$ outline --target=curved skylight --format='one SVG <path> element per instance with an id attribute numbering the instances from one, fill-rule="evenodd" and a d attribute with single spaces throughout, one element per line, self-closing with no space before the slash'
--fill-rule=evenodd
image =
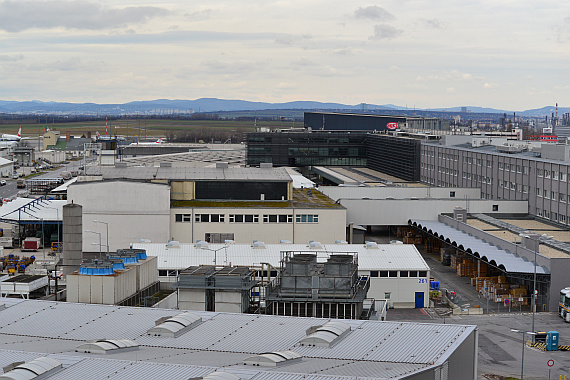
<path id="1" fill-rule="evenodd" d="M 330 321 L 319 327 L 314 331 L 300 341 L 300 345 L 306 345 L 324 347 L 330 347 L 351 330 L 350 325 L 343 322 L 337 321 Z"/>
<path id="2" fill-rule="evenodd" d="M 196 325 L 202 321 L 202 318 L 195 314 L 187 312 L 188 313 L 182 313 L 172 317 L 166 319 L 156 326 L 148 330 L 146 334 L 150 335 L 166 337 L 176 337 L 182 334 Z"/>
<path id="3" fill-rule="evenodd" d="M 82 344 L 76 347 L 76 351 L 86 353 L 105 354 L 111 352 L 124 351 L 138 349 L 138 345 L 136 342 L 129 340 L 97 340 L 95 341 L 90 341 Z"/>
<path id="4" fill-rule="evenodd" d="M 0 376 L 0 379 L 7 380 L 31 380 L 43 375 L 47 375 L 48 373 L 56 371 L 62 368 L 62 363 L 50 357 L 40 357 L 29 362 L 18 365 L 12 370 Z"/>
<path id="5" fill-rule="evenodd" d="M 244 364 L 259 366 L 275 366 L 294 361 L 300 361 L 303 357 L 297 353 L 293 351 L 282 351 L 280 352 L 271 352 L 253 356 L 245 359 Z"/>
<path id="6" fill-rule="evenodd" d="M 203 377 L 202 378 L 202 379 L 207 380 L 238 380 L 242 379 L 240 377 L 226 372 L 220 371 L 215 371 Z"/>

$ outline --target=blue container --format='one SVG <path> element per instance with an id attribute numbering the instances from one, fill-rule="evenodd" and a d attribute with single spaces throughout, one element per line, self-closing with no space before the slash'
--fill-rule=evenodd
<path id="1" fill-rule="evenodd" d="M 430 281 L 430 290 L 439 290 L 440 288 L 440 286 L 439 281 Z"/>
<path id="2" fill-rule="evenodd" d="M 555 331 L 548 331 L 547 334 L 546 341 L 546 345 L 547 351 L 556 351 L 558 350 L 559 340 L 559 332 Z"/>

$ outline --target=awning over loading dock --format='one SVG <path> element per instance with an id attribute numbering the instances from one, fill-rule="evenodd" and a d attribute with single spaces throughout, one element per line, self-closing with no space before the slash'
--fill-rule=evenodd
<path id="1" fill-rule="evenodd" d="M 493 245 L 483 240 L 437 221 L 419 220 L 411 220 L 409 224 L 444 241 L 449 244 L 454 246 L 504 271 L 514 273 L 534 273 L 535 267 L 532 261 L 530 261 L 511 252 L 507 249 L 502 249 L 499 244 Z M 536 266 L 536 274 L 547 274 L 549 273 L 543 266 Z M 511 246 L 513 243 L 504 240 L 506 246 Z"/>

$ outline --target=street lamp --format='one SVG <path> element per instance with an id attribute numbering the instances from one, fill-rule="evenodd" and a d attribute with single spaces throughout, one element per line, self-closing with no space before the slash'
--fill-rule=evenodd
<path id="1" fill-rule="evenodd" d="M 521 333 L 522 335 L 522 344 L 523 342 L 522 348 L 521 367 L 521 375 L 520 379 L 523 380 L 524 372 L 524 358 L 525 338 L 525 334 L 533 335 L 537 335 L 536 334 L 535 332 L 528 332 L 520 330 L 515 329 L 511 329 L 512 332 Z"/>
<path id="2" fill-rule="evenodd" d="M 531 303 L 532 311 L 532 332 L 536 331 L 535 330 L 535 319 L 536 299 L 536 295 L 537 269 L 537 252 L 539 249 L 540 239 L 538 238 L 536 239 L 536 243 L 534 246 L 534 265 L 533 286 Z M 534 240 L 528 235 L 524 235 L 525 238 Z M 544 238 L 547 235 L 543 235 Z M 524 338 L 524 333 L 523 336 Z"/>
<path id="3" fill-rule="evenodd" d="M 101 233 L 95 231 L 89 230 L 85 230 L 85 232 L 91 233 L 99 235 L 99 254 L 100 252 L 99 256 L 99 260 L 101 260 L 101 254 L 102 256 L 101 247 L 102 246 L 101 239 Z"/>
<path id="4" fill-rule="evenodd" d="M 106 229 L 107 253 L 107 257 L 109 254 L 109 223 L 102 221 L 97 220 L 93 220 L 94 223 L 99 223 L 104 224 L 106 225 Z"/>

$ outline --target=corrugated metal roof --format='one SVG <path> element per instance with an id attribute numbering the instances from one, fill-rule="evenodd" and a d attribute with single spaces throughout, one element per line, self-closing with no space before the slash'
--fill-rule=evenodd
<path id="1" fill-rule="evenodd" d="M 533 263 L 504 250 L 500 249 L 485 242 L 475 237 L 447 225 L 438 221 L 412 220 L 419 227 L 424 228 L 437 234 L 457 244 L 457 246 L 462 245 L 465 249 L 470 249 L 474 254 L 478 253 L 481 258 L 486 258 L 488 262 L 495 261 L 497 266 L 503 265 L 506 271 L 516 273 L 534 273 L 535 268 Z M 538 274 L 545 274 L 547 273 L 543 267 L 537 265 L 536 270 Z"/>
<path id="2" fill-rule="evenodd" d="M 107 377 L 122 379 L 143 378 L 148 379 L 161 378 L 184 379 L 204 375 L 220 368 L 231 373 L 239 373 L 242 378 L 298 378 L 317 372 L 338 378 L 347 375 L 369 376 L 379 379 L 396 378 L 446 359 L 460 343 L 473 333 L 476 327 L 472 326 L 369 321 L 348 321 L 352 330 L 331 348 L 299 346 L 298 342 L 305 336 L 309 327 L 324 324 L 328 319 L 203 312 L 194 312 L 203 318 L 203 322 L 177 338 L 150 337 L 145 333 L 159 318 L 176 314 L 177 310 L 65 303 L 52 301 L 26 300 L 0 311 L 0 320 L 4 321 L 0 329 L 0 344 L 16 344 L 23 352 L 0 350 L 0 363 L 29 360 L 39 356 L 31 351 L 43 349 L 58 353 L 57 358 L 66 367 L 51 379 L 91 379 Z M 110 359 L 98 359 L 90 354 L 73 352 L 78 343 L 95 338 L 118 339 L 134 339 L 140 350 L 113 353 Z M 270 369 L 254 367 L 245 369 L 242 361 L 253 354 L 291 350 L 303 356 L 303 361 Z M 414 341 L 413 345 L 401 343 Z"/>
<path id="3" fill-rule="evenodd" d="M 63 216 L 63 206 L 68 202 L 65 200 L 43 200 L 39 201 L 31 198 L 21 198 L 19 197 L 12 201 L 5 203 L 0 209 L 0 219 L 15 221 L 36 222 L 40 224 L 42 219 L 45 221 L 61 221 Z"/>
<path id="4" fill-rule="evenodd" d="M 378 245 L 378 248 L 368 248 L 363 244 L 324 244 L 322 250 L 309 248 L 308 244 L 266 244 L 264 248 L 255 248 L 247 244 L 208 244 L 208 249 L 196 248 L 194 244 L 181 244 L 176 247 L 168 247 L 164 244 L 150 243 L 134 243 L 133 248 L 146 249 L 148 256 L 158 256 L 158 269 L 184 269 L 192 266 L 212 264 L 214 257 L 214 251 L 218 250 L 216 254 L 218 264 L 245 266 L 258 265 L 262 262 L 267 262 L 275 267 L 279 266 L 283 251 L 308 252 L 314 252 L 324 261 L 330 253 L 357 253 L 359 270 L 376 270 L 380 269 L 395 270 L 429 270 L 429 267 L 414 245 L 398 244 L 390 244 Z"/>

